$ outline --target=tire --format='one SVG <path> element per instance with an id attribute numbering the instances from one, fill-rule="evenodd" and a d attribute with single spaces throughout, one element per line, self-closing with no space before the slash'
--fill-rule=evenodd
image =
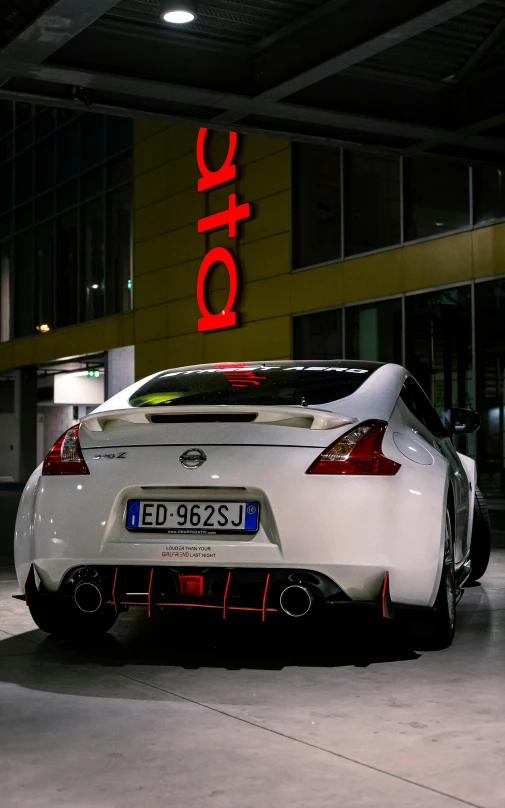
<path id="1" fill-rule="evenodd" d="M 73 600 L 69 601 L 65 600 L 60 604 L 51 599 L 45 603 L 45 597 L 41 596 L 28 604 L 31 615 L 38 628 L 47 633 L 67 638 L 80 638 L 98 636 L 108 631 L 116 623 L 117 615 L 112 605 L 104 603 L 96 612 L 88 613 L 82 612 L 75 604 Z"/>
<path id="2" fill-rule="evenodd" d="M 475 487 L 474 513 L 471 539 L 470 554 L 470 558 L 472 565 L 471 573 L 468 580 L 470 583 L 478 581 L 485 573 L 489 564 L 491 548 L 491 529 L 488 509 L 484 498 L 479 488 Z"/>
<path id="3" fill-rule="evenodd" d="M 445 521 L 445 539 L 442 571 L 440 583 L 433 610 L 416 616 L 414 624 L 414 636 L 417 650 L 441 650 L 447 648 L 451 645 L 454 638 L 456 626 L 456 590 L 454 556 L 454 543 L 452 517 L 447 509 Z"/>

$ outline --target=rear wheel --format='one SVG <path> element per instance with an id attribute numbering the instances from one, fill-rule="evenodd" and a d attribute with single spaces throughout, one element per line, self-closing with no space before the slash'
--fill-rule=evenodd
<path id="1" fill-rule="evenodd" d="M 117 615 L 112 605 L 104 604 L 96 611 L 92 613 L 86 613 L 77 608 L 73 600 L 69 601 L 64 601 L 60 604 L 51 599 L 47 602 L 41 597 L 28 604 L 31 615 L 37 626 L 46 633 L 69 638 L 91 637 L 100 635 L 108 631 L 116 623 Z"/>
<path id="2" fill-rule="evenodd" d="M 485 500 L 479 488 L 475 487 L 474 513 L 471 540 L 470 553 L 470 558 L 472 566 L 469 582 L 474 582 L 480 579 L 486 571 L 489 563 L 491 548 L 491 531 L 489 514 Z"/>
<path id="3" fill-rule="evenodd" d="M 439 587 L 433 610 L 415 617 L 415 634 L 416 646 L 421 650 L 439 650 L 449 647 L 452 643 L 454 637 L 456 624 L 456 591 L 454 557 L 454 544 L 451 514 L 447 509 L 445 520 L 445 535 L 442 573 Z"/>

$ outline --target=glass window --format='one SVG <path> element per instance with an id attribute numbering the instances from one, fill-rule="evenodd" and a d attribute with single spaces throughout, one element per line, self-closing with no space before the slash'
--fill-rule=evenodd
<path id="1" fill-rule="evenodd" d="M 80 185 L 81 199 L 87 199 L 97 195 L 103 192 L 103 165 L 101 165 L 96 168 L 80 176 Z"/>
<path id="2" fill-rule="evenodd" d="M 57 211 L 60 212 L 76 205 L 78 200 L 78 181 L 75 179 L 58 188 L 56 192 L 56 199 Z"/>
<path id="3" fill-rule="evenodd" d="M 293 162 L 293 233 L 294 267 L 303 267 L 340 259 L 341 255 L 340 149 L 294 143 L 292 146 Z"/>
<path id="4" fill-rule="evenodd" d="M 32 226 L 33 222 L 32 217 L 32 202 L 30 202 L 22 207 L 18 207 L 14 212 L 14 226 L 15 232 L 25 229 Z"/>
<path id="5" fill-rule="evenodd" d="M 35 118 L 35 136 L 37 140 L 42 138 L 54 130 L 56 122 L 56 109 L 50 108 L 45 110 Z"/>
<path id="6" fill-rule="evenodd" d="M 15 205 L 25 202 L 32 197 L 33 191 L 33 155 L 31 150 L 16 158 L 15 165 Z"/>
<path id="7" fill-rule="evenodd" d="M 476 366 L 477 376 L 476 381 L 477 409 L 481 416 L 481 427 L 477 434 L 477 456 L 480 487 L 487 496 L 503 497 L 505 492 L 505 333 L 503 325 L 505 318 L 505 280 L 497 280 L 475 284 L 475 296 Z"/>
<path id="8" fill-rule="evenodd" d="M 56 280 L 55 285 L 56 297 L 55 327 L 61 327 L 77 323 L 78 303 L 78 222 L 77 211 L 73 211 L 59 217 L 56 222 Z"/>
<path id="9" fill-rule="evenodd" d="M 13 128 L 14 114 L 14 107 L 12 102 L 8 101 L 0 100 L 0 138 Z"/>
<path id="10" fill-rule="evenodd" d="M 53 216 L 54 212 L 54 191 L 36 199 L 34 205 L 34 212 L 35 222 L 39 222 L 44 220 Z"/>
<path id="11" fill-rule="evenodd" d="M 10 340 L 11 336 L 11 319 L 10 321 L 11 305 L 12 259 L 12 245 L 11 241 L 4 241 L 0 243 L 0 341 L 4 342 Z"/>
<path id="12" fill-rule="evenodd" d="M 132 406 L 241 404 L 264 405 L 296 405 L 307 406 L 329 403 L 353 394 L 379 366 L 371 363 L 353 363 L 351 367 L 345 361 L 336 361 L 316 367 L 310 362 L 302 363 L 298 360 L 296 365 L 291 362 L 266 363 L 259 365 L 245 363 L 197 367 L 187 371 L 181 370 L 164 372 L 148 382 L 136 391 L 129 401 Z"/>
<path id="13" fill-rule="evenodd" d="M 57 182 L 59 183 L 70 179 L 78 173 L 79 165 L 79 152 L 78 154 L 79 138 L 78 122 L 77 120 L 57 132 L 56 156 L 57 172 Z"/>
<path id="14" fill-rule="evenodd" d="M 104 220 L 103 199 L 99 199 L 82 207 L 81 215 L 81 319 L 89 320 L 104 316 Z"/>
<path id="15" fill-rule="evenodd" d="M 371 154 L 355 151 L 344 151 L 344 184 L 345 200 L 344 204 L 345 226 L 344 248 L 346 256 L 350 256 L 398 244 L 401 240 L 400 165 L 400 158 L 387 155 Z"/>
<path id="16" fill-rule="evenodd" d="M 469 178 L 467 166 L 451 162 L 425 159 L 404 159 L 404 213 L 405 241 L 420 239 L 463 228 L 469 227 Z"/>
<path id="17" fill-rule="evenodd" d="M 109 193 L 106 198 L 106 224 L 107 242 L 106 265 L 106 308 L 107 314 L 114 314 L 131 310 L 132 291 L 132 186 L 124 186 Z"/>
<path id="18" fill-rule="evenodd" d="M 32 145 L 33 141 L 33 126 L 32 121 L 24 126 L 16 130 L 15 135 L 16 152 L 22 151 Z"/>
<path id="19" fill-rule="evenodd" d="M 406 341 L 407 367 L 420 384 L 432 402 L 441 419 L 445 424 L 447 411 L 454 406 L 475 408 L 472 400 L 471 323 L 470 285 L 406 297 Z"/>
<path id="20" fill-rule="evenodd" d="M 473 167 L 474 216 L 474 224 L 482 224 L 499 219 L 505 218 L 505 169 L 491 166 Z"/>
<path id="21" fill-rule="evenodd" d="M 12 234 L 12 214 L 10 213 L 0 218 L 0 239 L 6 238 Z"/>
<path id="22" fill-rule="evenodd" d="M 400 297 L 364 306 L 346 306 L 346 357 L 373 361 L 390 362 L 402 364 L 402 305 Z"/>
<path id="23" fill-rule="evenodd" d="M 127 153 L 118 158 L 109 162 L 106 167 L 107 179 L 107 187 L 118 185 L 131 180 L 133 173 L 133 163 L 131 153 Z"/>
<path id="24" fill-rule="evenodd" d="M 12 208 L 13 202 L 13 162 L 9 162 L 0 167 L 0 214 Z"/>
<path id="25" fill-rule="evenodd" d="M 32 118 L 33 109 L 31 104 L 23 102 L 17 102 L 15 105 L 15 111 L 16 117 L 15 126 L 18 127 L 22 125 L 28 121 Z"/>
<path id="26" fill-rule="evenodd" d="M 6 160 L 10 159 L 13 155 L 13 148 L 14 142 L 13 135 L 8 135 L 0 141 L 0 164 Z"/>
<path id="27" fill-rule="evenodd" d="M 92 113 L 88 113 L 80 118 L 80 170 L 86 170 L 103 161 L 104 159 L 104 116 Z"/>
<path id="28" fill-rule="evenodd" d="M 33 262 L 33 244 L 32 231 L 30 230 L 16 237 L 15 242 L 14 266 L 15 270 L 13 274 L 14 286 L 14 337 L 20 337 L 35 333 L 35 296 Z"/>
<path id="29" fill-rule="evenodd" d="M 131 147 L 133 140 L 133 120 L 117 116 L 107 116 L 106 121 L 106 151 L 107 157 L 112 156 Z"/>
<path id="30" fill-rule="evenodd" d="M 326 360 L 336 359 L 342 357 L 342 310 L 337 308 L 332 310 L 297 316 L 293 318 L 293 355 L 295 359 Z"/>
<path id="31" fill-rule="evenodd" d="M 37 325 L 48 324 L 50 328 L 54 326 L 54 224 L 52 220 L 35 229 L 35 271 L 37 283 L 38 310 Z"/>
<path id="32" fill-rule="evenodd" d="M 37 195 L 46 191 L 53 187 L 55 180 L 54 171 L 55 167 L 54 152 L 54 138 L 50 136 L 35 146 L 34 154 L 35 156 L 35 192 Z"/>

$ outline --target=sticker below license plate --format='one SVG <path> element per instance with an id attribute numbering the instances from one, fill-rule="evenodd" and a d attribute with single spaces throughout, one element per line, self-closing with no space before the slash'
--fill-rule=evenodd
<path id="1" fill-rule="evenodd" d="M 130 500 L 127 507 L 126 528 L 131 531 L 158 531 L 173 534 L 208 534 L 238 532 L 254 532 L 258 530 L 259 522 L 259 502 L 217 502 Z"/>

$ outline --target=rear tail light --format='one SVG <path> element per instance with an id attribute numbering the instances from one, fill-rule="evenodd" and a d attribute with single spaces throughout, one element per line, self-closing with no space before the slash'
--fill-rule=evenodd
<path id="1" fill-rule="evenodd" d="M 391 476 L 396 474 L 401 465 L 385 457 L 382 452 L 382 441 L 388 423 L 381 421 L 369 421 L 361 424 L 342 436 L 325 450 L 321 454 L 312 464 L 307 471 L 308 474 L 333 475 L 343 474 L 348 475 L 376 475 Z"/>
<path id="2" fill-rule="evenodd" d="M 75 425 L 68 429 L 57 441 L 44 460 L 42 471 L 42 476 L 65 475 L 77 475 L 90 474 L 81 452 L 79 441 L 79 425 Z"/>

